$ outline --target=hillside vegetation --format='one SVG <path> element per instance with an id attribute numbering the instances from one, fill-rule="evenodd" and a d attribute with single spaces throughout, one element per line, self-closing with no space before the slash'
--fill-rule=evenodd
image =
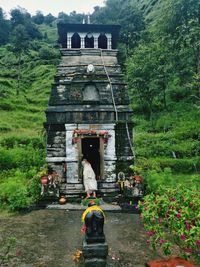
<path id="1" fill-rule="evenodd" d="M 188 1 L 184 0 L 129 0 L 125 1 L 119 0 L 108 0 L 105 7 L 96 9 L 92 16 L 96 23 L 117 23 L 122 25 L 119 48 L 122 62 L 126 75 L 129 88 L 129 93 L 134 114 L 133 119 L 135 123 L 133 140 L 136 157 L 135 165 L 132 170 L 148 175 L 148 170 L 153 170 L 159 172 L 160 176 L 165 175 L 161 172 L 166 168 L 169 167 L 174 175 L 176 181 L 186 182 L 193 174 L 198 175 L 200 168 L 200 124 L 199 120 L 200 110 L 200 85 L 199 81 L 200 73 L 200 0 L 192 0 Z"/>
<path id="2" fill-rule="evenodd" d="M 48 104 L 49 95 L 59 59 L 59 50 L 56 46 L 57 34 L 56 24 L 52 25 L 42 24 L 37 27 L 40 37 L 38 38 L 27 38 L 28 43 L 26 50 L 17 52 L 15 50 L 18 46 L 10 40 L 6 43 L 0 46 L 0 137 L 0 206 L 3 207 L 9 206 L 12 210 L 28 206 L 38 199 L 40 191 L 38 172 L 41 167 L 45 164 L 45 135 L 43 127 L 45 120 L 45 115 L 44 111 Z"/>
<path id="3" fill-rule="evenodd" d="M 133 121 L 135 122 L 133 144 L 136 155 L 136 161 L 132 168 L 134 172 L 143 174 L 147 180 L 158 184 L 166 181 L 163 177 L 174 177 L 174 183 L 192 181 L 197 183 L 200 166 L 200 125 L 199 121 L 200 111 L 200 26 L 200 0 L 107 0 L 104 7 L 96 7 L 91 17 L 92 23 L 107 24 L 121 24 L 121 30 L 119 44 L 119 59 L 127 80 L 132 107 L 134 112 Z M 55 18 L 50 14 L 45 16 L 40 12 L 33 16 L 23 9 L 13 9 L 10 20 L 6 19 L 2 10 L 0 8 L 0 116 L 0 181 L 1 185 L 0 196 L 0 206 L 9 205 L 14 209 L 25 206 L 36 200 L 39 192 L 38 171 L 45 163 L 45 133 L 43 127 L 45 120 L 45 115 L 44 111 L 48 104 L 49 95 L 59 59 L 59 48 L 56 25 L 60 21 L 71 23 L 82 23 L 84 15 L 73 12 L 68 15 L 62 12 Z M 15 199 L 19 199 L 18 204 L 14 205 Z M 16 190 L 21 185 L 22 190 Z M 32 193 L 31 188 L 35 188 Z"/>

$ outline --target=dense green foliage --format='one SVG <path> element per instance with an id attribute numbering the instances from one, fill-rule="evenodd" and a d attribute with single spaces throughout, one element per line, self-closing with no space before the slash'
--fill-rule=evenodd
<path id="1" fill-rule="evenodd" d="M 0 120 L 0 189 L 0 207 L 7 207 L 12 210 L 23 208 L 37 201 L 40 195 L 40 189 L 39 178 L 37 175 L 38 171 L 45 163 L 45 137 L 43 127 L 43 123 L 45 120 L 44 110 L 47 105 L 56 65 L 58 64 L 59 56 L 59 51 L 55 46 L 57 38 L 57 32 L 55 27 L 44 25 L 36 26 L 27 12 L 19 10 L 12 10 L 10 21 L 6 21 L 10 28 L 11 35 L 0 48 L 0 111 L 1 115 Z"/>
<path id="2" fill-rule="evenodd" d="M 141 1 L 131 0 L 122 1 L 107 0 L 105 7 L 100 8 L 96 7 L 92 16 L 93 22 L 118 24 L 122 25 L 119 46 L 121 63 L 127 65 L 125 70 L 129 89 L 131 103 L 134 113 L 133 119 L 135 123 L 134 145 L 136 156 L 136 164 L 135 169 L 140 170 L 146 170 L 154 168 L 156 162 L 156 168 L 163 169 L 168 166 L 175 172 L 180 172 L 196 173 L 200 168 L 200 161 L 199 152 L 200 142 L 199 137 L 200 127 L 199 120 L 200 86 L 199 79 L 200 71 L 199 67 L 200 53 L 199 35 L 200 33 L 200 0 L 194 0 L 189 1 L 181 0 L 177 1 L 173 0 L 161 1 L 163 0 L 145 0 Z"/>
<path id="3" fill-rule="evenodd" d="M 200 249 L 199 251 L 200 243 L 200 222 L 199 218 L 200 210 L 200 196 L 199 187 L 194 186 L 187 188 L 184 186 L 166 187 L 166 185 L 158 189 L 156 194 L 152 193 L 144 197 L 144 201 L 140 203 L 139 207 L 142 209 L 142 217 L 146 231 L 147 231 L 148 238 L 147 242 L 155 249 L 161 247 L 165 254 L 172 254 L 174 244 L 178 245 L 180 255 L 187 258 L 192 255 L 197 258 L 198 262 L 200 259 Z"/>
<path id="4" fill-rule="evenodd" d="M 92 23 L 107 24 L 121 24 L 121 30 L 119 44 L 119 58 L 127 79 L 132 107 L 134 112 L 133 119 L 135 123 L 134 134 L 134 149 L 137 156 L 133 170 L 144 175 L 149 184 L 154 183 L 153 190 L 169 176 L 174 177 L 174 181 L 180 181 L 183 185 L 186 181 L 194 182 L 193 178 L 200 170 L 200 142 L 199 138 L 200 126 L 199 120 L 200 110 L 199 106 L 200 100 L 200 0 L 195 0 L 107 0 L 104 7 L 96 7 L 91 17 Z M 50 14 L 44 16 L 39 10 L 33 17 L 25 9 L 13 9 L 9 21 L 5 16 L 2 9 L 0 9 L 0 118 L 0 169 L 0 182 L 6 189 L 0 192 L 1 206 L 8 202 L 11 209 L 22 208 L 39 197 L 37 189 L 31 193 L 28 181 L 32 179 L 28 173 L 32 171 L 32 178 L 44 163 L 45 153 L 45 139 L 43 125 L 45 120 L 44 111 L 47 105 L 50 91 L 59 58 L 56 23 L 60 22 L 73 23 L 82 23 L 83 19 L 88 21 L 85 15 L 72 12 L 68 15 L 62 12 L 56 18 Z M 19 184 L 21 189 L 15 197 L 15 188 Z"/>

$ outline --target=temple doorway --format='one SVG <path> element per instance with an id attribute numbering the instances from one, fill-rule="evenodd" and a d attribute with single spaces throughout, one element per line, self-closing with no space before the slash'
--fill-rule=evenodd
<path id="1" fill-rule="evenodd" d="M 86 137 L 81 139 L 82 140 L 81 145 L 83 158 L 86 158 L 90 163 L 96 175 L 96 179 L 99 180 L 101 175 L 100 156 L 100 138 L 96 137 Z"/>

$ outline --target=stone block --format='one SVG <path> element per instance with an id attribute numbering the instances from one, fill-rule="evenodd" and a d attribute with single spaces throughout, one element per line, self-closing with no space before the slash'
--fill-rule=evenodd
<path id="1" fill-rule="evenodd" d="M 104 259 L 94 258 L 92 259 L 85 259 L 84 263 L 84 267 L 106 267 L 106 260 Z"/>
<path id="2" fill-rule="evenodd" d="M 107 242 L 101 243 L 96 243 L 88 244 L 84 239 L 83 244 L 83 257 L 86 259 L 102 259 L 106 260 L 108 253 L 108 246 Z"/>

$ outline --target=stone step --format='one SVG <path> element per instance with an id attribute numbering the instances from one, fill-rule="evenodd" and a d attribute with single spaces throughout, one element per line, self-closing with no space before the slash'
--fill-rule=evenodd
<path id="1" fill-rule="evenodd" d="M 62 191 L 63 193 L 66 192 L 68 194 L 84 194 L 85 192 L 84 190 L 78 189 L 61 189 L 61 193 Z M 103 189 L 98 189 L 97 192 L 102 193 L 108 193 L 117 192 L 120 190 L 117 188 L 101 188 Z"/>
<path id="2" fill-rule="evenodd" d="M 83 184 L 79 183 L 81 184 L 66 184 L 65 187 L 66 190 L 75 189 L 79 189 L 83 190 L 84 189 Z"/>
<path id="3" fill-rule="evenodd" d="M 71 184 L 67 183 L 68 184 L 61 184 L 61 190 L 84 190 L 84 187 L 82 183 L 75 183 Z M 114 182 L 97 182 L 98 184 L 98 190 L 107 189 L 112 189 L 116 188 L 116 183 Z"/>
<path id="4" fill-rule="evenodd" d="M 83 184 L 81 183 L 76 183 L 72 184 L 66 183 L 68 184 L 62 184 L 60 190 L 60 194 L 65 195 L 66 198 L 70 199 L 74 199 L 74 200 L 83 198 L 86 195 Z M 119 194 L 119 190 L 116 186 L 116 183 L 112 182 L 108 183 L 109 182 L 98 182 L 98 186 L 97 195 L 100 197 L 107 197 L 112 198 L 118 195 Z"/>

